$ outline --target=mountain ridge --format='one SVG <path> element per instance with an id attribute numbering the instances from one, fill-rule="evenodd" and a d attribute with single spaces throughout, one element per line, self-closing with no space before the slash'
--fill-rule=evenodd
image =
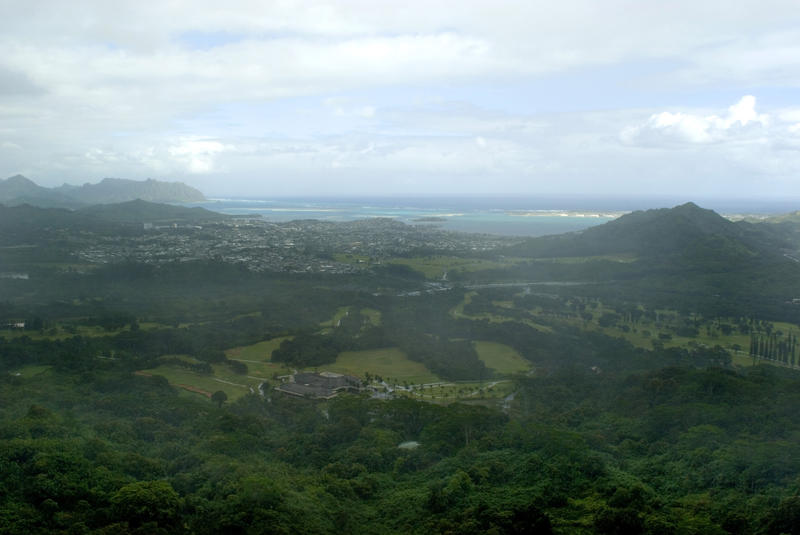
<path id="1" fill-rule="evenodd" d="M 198 190 L 181 182 L 165 182 L 149 179 L 142 181 L 114 178 L 105 178 L 97 184 L 85 183 L 80 186 L 64 185 L 53 188 L 42 187 L 22 175 L 18 174 L 0 181 L 0 203 L 12 206 L 24 204 L 47 208 L 53 207 L 74 209 L 95 204 L 109 204 L 130 201 L 137 199 L 158 203 L 173 202 L 195 202 L 205 200 L 205 196 Z"/>

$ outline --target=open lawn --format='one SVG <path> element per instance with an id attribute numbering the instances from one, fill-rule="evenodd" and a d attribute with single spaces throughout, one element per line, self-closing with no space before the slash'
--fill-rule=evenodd
<path id="1" fill-rule="evenodd" d="M 548 326 L 538 324 L 533 321 L 526 319 L 521 320 L 491 313 L 485 313 L 473 315 L 465 314 L 464 307 L 470 303 L 476 292 L 469 292 L 465 294 L 463 301 L 451 309 L 449 312 L 454 318 L 463 318 L 473 320 L 484 319 L 492 323 L 500 323 L 512 321 L 520 322 L 540 331 L 547 332 L 552 332 L 552 329 Z M 512 306 L 504 306 L 504 308 L 514 309 L 513 304 L 504 300 L 505 305 L 509 304 Z"/>
<path id="2" fill-rule="evenodd" d="M 197 364 L 203 362 L 196 358 L 186 354 L 167 354 L 161 356 L 160 359 L 175 359 L 192 364 Z"/>
<path id="3" fill-rule="evenodd" d="M 252 362 L 265 362 L 271 360 L 272 352 L 279 347 L 284 340 L 290 339 L 293 337 L 277 337 L 250 345 L 233 348 L 225 351 L 226 356 L 231 359 L 240 360 L 249 364 Z"/>
<path id="4" fill-rule="evenodd" d="M 251 387 L 256 390 L 261 381 L 243 376 L 235 375 L 223 366 L 214 366 L 215 376 L 200 374 L 174 366 L 163 365 L 153 368 L 136 372 L 143 375 L 159 375 L 164 377 L 174 386 L 208 397 L 215 391 L 222 390 L 227 394 L 229 400 L 232 401 L 249 393 Z"/>
<path id="5" fill-rule="evenodd" d="M 339 307 L 331 319 L 320 323 L 320 326 L 325 327 L 333 327 L 337 326 L 338 322 L 349 313 L 350 308 L 348 305 L 343 307 Z"/>
<path id="6" fill-rule="evenodd" d="M 119 329 L 108 330 L 100 326 L 95 325 L 91 326 L 87 325 L 74 325 L 75 318 L 63 319 L 64 323 L 55 324 L 44 329 L 40 330 L 10 329 L 0 329 L 0 336 L 9 339 L 14 339 L 26 336 L 33 340 L 62 340 L 70 338 L 74 336 L 91 337 L 114 336 L 122 332 L 130 330 L 130 326 L 127 325 Z M 151 322 L 141 322 L 138 327 L 143 330 L 151 330 L 161 328 L 167 328 L 167 325 Z"/>
<path id="7" fill-rule="evenodd" d="M 320 370 L 348 374 L 363 378 L 367 372 L 373 375 L 378 375 L 385 379 L 390 378 L 396 382 L 423 383 L 436 382 L 440 379 L 422 364 L 412 361 L 401 351 L 396 347 L 359 351 L 348 351 L 340 353 L 334 363 L 318 367 Z"/>
<path id="8" fill-rule="evenodd" d="M 293 369 L 284 364 L 268 361 L 263 362 L 244 362 L 248 367 L 247 376 L 264 379 L 274 382 L 277 376 L 292 374 Z"/>
<path id="9" fill-rule="evenodd" d="M 24 366 L 10 373 L 13 375 L 25 378 L 29 378 L 47 372 L 52 367 L 48 365 L 27 365 L 29 366 Z"/>
<path id="10" fill-rule="evenodd" d="M 390 259 L 387 263 L 405 265 L 416 271 L 420 272 L 430 279 L 441 279 L 446 272 L 468 272 L 507 267 L 519 262 L 521 260 L 509 258 L 502 261 L 498 261 L 470 258 L 466 258 L 447 256 L 433 256 L 429 257 L 397 258 Z"/>
<path id="11" fill-rule="evenodd" d="M 381 312 L 377 310 L 369 308 L 362 308 L 360 313 L 367 318 L 372 326 L 380 326 L 382 322 Z"/>
<path id="12" fill-rule="evenodd" d="M 612 262 L 625 263 L 632 263 L 638 259 L 637 255 L 630 253 L 621 253 L 619 254 L 599 255 L 591 256 L 569 257 L 537 258 L 532 259 L 534 262 L 570 264 L 580 264 L 592 261 L 604 260 Z"/>
<path id="13" fill-rule="evenodd" d="M 124 331 L 130 330 L 128 326 L 121 329 L 107 330 L 99 326 L 71 326 L 66 328 L 59 325 L 40 330 L 8 329 L 0 330 L 0 336 L 9 339 L 14 339 L 26 336 L 33 340 L 62 340 L 70 338 L 74 336 L 91 337 L 112 336 Z"/>
<path id="14" fill-rule="evenodd" d="M 485 341 L 475 341 L 473 344 L 479 357 L 487 367 L 502 375 L 507 375 L 519 372 L 525 372 L 529 370 L 531 366 L 516 350 L 504 344 Z"/>

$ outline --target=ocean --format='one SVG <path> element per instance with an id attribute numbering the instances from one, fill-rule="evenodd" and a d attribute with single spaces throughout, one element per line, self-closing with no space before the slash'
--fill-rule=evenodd
<path id="1" fill-rule="evenodd" d="M 420 198 L 376 197 L 366 198 L 286 198 L 266 199 L 218 198 L 190 205 L 232 215 L 259 215 L 266 221 L 281 222 L 302 219 L 340 222 L 379 217 L 390 218 L 409 224 L 433 225 L 445 230 L 515 236 L 542 236 L 582 230 L 589 227 L 605 223 L 633 210 L 674 206 L 687 201 L 678 199 L 656 198 L 623 199 L 579 197 L 550 197 L 546 198 L 518 197 L 424 197 Z M 777 213 L 790 210 L 779 203 L 766 203 L 755 207 L 744 202 L 726 201 L 707 202 L 699 205 L 730 213 Z"/>

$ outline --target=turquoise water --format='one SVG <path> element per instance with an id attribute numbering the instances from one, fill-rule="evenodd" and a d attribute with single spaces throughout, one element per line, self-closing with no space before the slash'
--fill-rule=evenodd
<path id="1" fill-rule="evenodd" d="M 607 222 L 620 215 L 622 211 L 604 210 L 589 210 L 576 206 L 565 208 L 536 208 L 536 201 L 515 199 L 429 199 L 214 199 L 193 205 L 232 215 L 260 215 L 264 220 L 278 222 L 305 219 L 340 222 L 379 217 L 391 218 L 407 224 L 431 225 L 446 230 L 466 232 L 521 236 L 537 236 L 575 231 Z"/>

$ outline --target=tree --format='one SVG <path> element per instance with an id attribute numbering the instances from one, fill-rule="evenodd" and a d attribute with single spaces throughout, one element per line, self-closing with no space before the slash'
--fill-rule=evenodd
<path id="1" fill-rule="evenodd" d="M 117 520 L 125 520 L 134 528 L 146 523 L 155 522 L 160 527 L 177 526 L 181 505 L 181 499 L 169 483 L 165 481 L 139 481 L 124 486 L 112 496 L 111 503 Z"/>
<path id="2" fill-rule="evenodd" d="M 227 401 L 228 397 L 224 391 L 218 390 L 211 395 L 211 400 L 217 403 L 219 408 L 221 408 L 224 402 Z"/>

